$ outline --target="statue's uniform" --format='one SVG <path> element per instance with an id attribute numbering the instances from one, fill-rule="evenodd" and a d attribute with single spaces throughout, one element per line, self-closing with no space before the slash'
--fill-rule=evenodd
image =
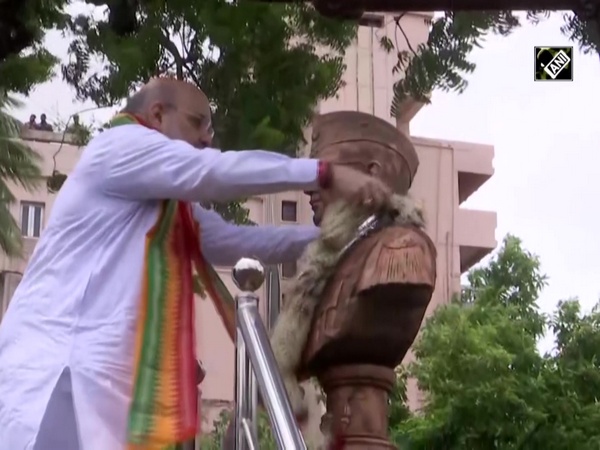
<path id="1" fill-rule="evenodd" d="M 51 216 L 0 327 L 0 450 L 120 450 L 125 448 L 128 410 L 132 391 L 134 341 L 144 257 L 145 236 L 157 219 L 162 198 L 193 202 L 221 201 L 289 190 L 311 190 L 317 187 L 317 160 L 297 160 L 267 152 L 222 152 L 212 149 L 198 150 L 181 141 L 170 140 L 158 132 L 133 124 L 107 130 L 90 142 L 55 200 Z M 271 264 L 295 260 L 319 232 L 312 226 L 263 227 L 237 226 L 224 222 L 218 215 L 195 204 L 193 214 L 201 229 L 201 244 L 204 257 L 213 265 L 231 265 L 240 257 L 251 255 Z"/>

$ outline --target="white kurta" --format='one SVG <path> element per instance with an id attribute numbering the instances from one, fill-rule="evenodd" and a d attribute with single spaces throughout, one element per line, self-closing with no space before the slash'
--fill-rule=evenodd
<path id="1" fill-rule="evenodd" d="M 219 201 L 289 190 L 306 190 L 316 188 L 317 161 L 299 160 L 263 151 L 223 152 L 212 149 L 198 150 L 181 141 L 170 140 L 157 132 L 138 125 L 124 125 L 106 131 L 94 139 L 82 153 L 80 161 L 60 191 L 48 222 L 0 327 L 0 450 L 69 450 L 51 448 L 36 440 L 52 393 L 60 378 L 57 391 L 71 387 L 81 450 L 120 450 L 124 448 L 132 380 L 134 341 L 143 264 L 145 235 L 158 218 L 160 199 L 176 199 L 194 202 Z M 245 227 L 226 223 L 215 213 L 195 205 L 194 215 L 201 227 L 202 246 L 205 257 L 214 265 L 231 265 L 240 257 L 252 255 L 272 264 L 294 260 L 319 232 L 313 226 Z M 69 412 L 54 410 L 45 415 L 53 415 L 57 433 L 67 433 L 73 430 L 59 430 Z"/>

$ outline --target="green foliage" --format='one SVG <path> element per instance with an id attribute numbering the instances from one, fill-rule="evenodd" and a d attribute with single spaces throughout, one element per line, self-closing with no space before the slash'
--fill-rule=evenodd
<path id="1" fill-rule="evenodd" d="M 481 306 L 499 307 L 506 308 L 502 311 L 511 320 L 520 322 L 528 333 L 535 339 L 539 339 L 545 331 L 547 317 L 539 312 L 536 302 L 538 297 L 546 282 L 546 278 L 540 271 L 540 264 L 539 259 L 522 248 L 521 241 L 513 236 L 507 236 L 504 241 L 503 247 L 487 265 L 470 271 L 468 275 L 468 285 L 464 288 L 461 296 L 457 301 L 462 304 L 477 304 Z"/>
<path id="2" fill-rule="evenodd" d="M 34 85 L 47 81 L 53 74 L 52 70 L 58 60 L 43 47 L 43 40 L 47 31 L 54 28 L 60 28 L 65 25 L 68 16 L 63 12 L 63 7 L 67 4 L 67 0 L 5 0 L 2 11 L 2 17 L 0 17 L 0 28 L 2 32 L 0 56 L 0 89 L 6 92 L 16 92 L 28 94 Z"/>
<path id="3" fill-rule="evenodd" d="M 70 28 L 74 40 L 69 49 L 70 59 L 62 68 L 63 78 L 76 89 L 78 99 L 90 99 L 100 107 L 118 103 L 142 83 L 156 75 L 170 75 L 197 85 L 205 91 L 214 107 L 213 116 L 216 146 L 230 150 L 260 148 L 295 155 L 303 140 L 303 132 L 318 101 L 334 95 L 342 84 L 344 50 L 350 44 L 356 33 L 355 25 L 322 18 L 309 6 L 301 4 L 271 5 L 252 2 L 231 2 L 223 0 L 186 1 L 182 0 L 162 1 L 146 0 L 140 4 L 138 14 L 142 23 L 139 32 L 129 37 L 118 37 L 109 27 L 105 20 L 98 21 L 88 16 L 78 16 L 71 21 Z M 248 212 L 239 201 L 228 205 L 213 205 L 226 219 L 248 224 Z M 104 70 L 97 72 L 97 60 L 102 61 Z"/>
<path id="4" fill-rule="evenodd" d="M 0 87 L 8 92 L 16 92 L 28 95 L 32 88 L 37 85 L 49 80 L 53 74 L 53 68 L 59 60 L 55 57 L 44 48 L 38 47 L 27 54 L 13 55 L 0 63 Z"/>
<path id="5" fill-rule="evenodd" d="M 67 2 L 62 0 L 7 1 L 3 5 L 0 26 L 1 34 L 0 41 L 0 249 L 10 257 L 21 256 L 22 250 L 21 231 L 9 209 L 16 199 L 11 191 L 11 185 L 21 186 L 27 190 L 35 190 L 42 180 L 40 156 L 25 143 L 19 140 L 20 123 L 9 114 L 9 110 L 20 106 L 19 102 L 13 97 L 12 93 L 28 94 L 34 86 L 49 80 L 53 74 L 53 69 L 58 60 L 43 47 L 42 42 L 47 30 L 62 26 L 67 18 L 62 9 Z"/>
<path id="6" fill-rule="evenodd" d="M 303 140 L 303 128 L 309 121 L 317 101 L 335 94 L 342 83 L 344 49 L 351 43 L 356 31 L 354 25 L 321 18 L 310 6 L 299 4 L 288 5 L 218 0 L 192 1 L 175 0 L 167 2 L 147 0 L 140 7 L 141 28 L 135 36 L 123 38 L 116 36 L 108 27 L 105 21 L 95 21 L 81 15 L 72 21 L 71 30 L 75 39 L 70 48 L 70 61 L 63 66 L 63 77 L 75 88 L 79 99 L 89 99 L 102 106 L 118 103 L 138 86 L 153 76 L 167 74 L 194 83 L 205 90 L 214 106 L 216 145 L 226 149 L 235 149 L 259 147 L 294 154 Z M 98 74 L 94 59 L 102 59 L 105 69 Z M 325 50 L 317 54 L 317 47 Z"/>
<path id="7" fill-rule="evenodd" d="M 67 133 L 71 135 L 72 143 L 73 144 L 79 147 L 83 147 L 87 145 L 91 139 L 100 129 L 93 121 L 88 123 L 84 122 L 81 122 L 78 115 L 73 115 L 64 120 L 59 117 L 54 120 L 55 131 L 61 133 Z M 77 116 L 77 122 L 75 119 Z"/>
<path id="8" fill-rule="evenodd" d="M 408 373 L 403 366 L 399 366 L 396 371 L 397 378 L 396 379 L 396 383 L 390 397 L 389 402 L 390 406 L 389 423 L 393 425 L 402 423 L 410 417 L 411 413 L 407 406 L 407 391 L 406 393 L 407 386 L 406 382 L 407 382 Z"/>
<path id="9" fill-rule="evenodd" d="M 450 304 L 439 308 L 427 322 L 414 349 L 417 360 L 408 370 L 425 393 L 426 400 L 420 413 L 409 417 L 392 413 L 391 432 L 396 443 L 408 450 L 525 450 L 590 450 L 600 448 L 600 409 L 597 404 L 597 394 L 600 389 L 600 308 L 596 307 L 591 313 L 582 315 L 577 300 L 561 302 L 553 315 L 547 316 L 539 311 L 536 302 L 545 282 L 537 257 L 524 250 L 519 240 L 510 236 L 505 239 L 501 249 L 488 264 L 469 273 L 469 286 Z M 555 350 L 542 356 L 536 345 L 545 330 L 555 334 Z M 403 390 L 401 382 L 394 396 L 401 397 Z"/>
<path id="10" fill-rule="evenodd" d="M 408 45 L 408 50 L 397 51 L 398 61 L 392 72 L 405 74 L 404 78 L 395 84 L 391 113 L 396 117 L 400 112 L 400 104 L 409 97 L 428 104 L 430 95 L 434 90 L 462 92 L 469 86 L 466 76 L 475 70 L 475 64 L 469 60 L 470 53 L 476 47 L 482 47 L 485 37 L 491 34 L 506 36 L 521 25 L 523 19 L 513 11 L 487 11 L 459 12 L 447 11 L 433 19 L 428 39 L 424 44 L 414 47 L 408 40 L 400 24 L 399 17 L 395 22 L 404 38 L 403 47 Z M 578 15 L 571 13 L 563 13 L 564 23 L 561 32 L 579 44 L 581 51 L 587 53 L 600 51 L 599 23 L 595 21 L 585 21 Z M 535 25 L 550 15 L 550 11 L 528 11 L 526 20 Z M 393 45 L 387 38 L 381 42 L 383 48 L 391 53 Z"/>
<path id="11" fill-rule="evenodd" d="M 83 147 L 87 145 L 91 139 L 93 134 L 93 128 L 84 124 L 80 124 L 79 126 L 73 126 L 66 130 L 67 132 L 72 134 L 74 140 L 74 144 L 79 147 Z"/>
<path id="12" fill-rule="evenodd" d="M 222 443 L 231 420 L 232 416 L 231 411 L 223 410 L 218 420 L 214 422 L 212 432 L 204 436 L 200 441 L 200 448 L 203 450 L 222 450 Z M 276 450 L 277 448 L 273 438 L 268 418 L 265 413 L 259 411 L 258 418 L 258 437 L 259 443 L 258 447 L 261 450 Z"/>
<path id="13" fill-rule="evenodd" d="M 245 225 L 254 225 L 256 224 L 249 219 L 249 213 L 248 209 L 244 207 L 245 200 L 238 201 L 226 203 L 214 203 L 211 205 L 213 209 L 219 213 L 226 221 L 238 224 Z"/>
<path id="14" fill-rule="evenodd" d="M 38 186 L 42 179 L 40 167 L 41 159 L 39 155 L 22 141 L 19 140 L 20 126 L 19 122 L 7 113 L 7 109 L 18 107 L 20 103 L 0 89 L 0 249 L 9 257 L 21 256 L 22 250 L 21 230 L 9 209 L 16 200 L 11 190 L 11 185 L 17 185 L 29 191 L 34 190 Z"/>

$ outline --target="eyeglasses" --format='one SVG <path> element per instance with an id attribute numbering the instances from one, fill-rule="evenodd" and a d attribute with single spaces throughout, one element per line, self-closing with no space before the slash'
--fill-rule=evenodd
<path id="1" fill-rule="evenodd" d="M 211 117 L 206 115 L 193 112 L 179 108 L 175 105 L 170 105 L 175 111 L 184 115 L 187 121 L 191 123 L 193 127 L 204 131 L 209 135 L 211 139 L 214 137 L 214 130 L 212 124 Z"/>

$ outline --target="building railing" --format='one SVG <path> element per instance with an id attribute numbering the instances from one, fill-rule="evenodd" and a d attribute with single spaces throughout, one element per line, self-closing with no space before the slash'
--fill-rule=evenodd
<path id="1" fill-rule="evenodd" d="M 73 133 L 57 132 L 53 131 L 39 130 L 27 128 L 22 128 L 20 132 L 20 136 L 23 140 L 44 142 L 53 143 L 63 143 L 67 144 L 76 145 L 77 141 L 77 137 Z"/>

